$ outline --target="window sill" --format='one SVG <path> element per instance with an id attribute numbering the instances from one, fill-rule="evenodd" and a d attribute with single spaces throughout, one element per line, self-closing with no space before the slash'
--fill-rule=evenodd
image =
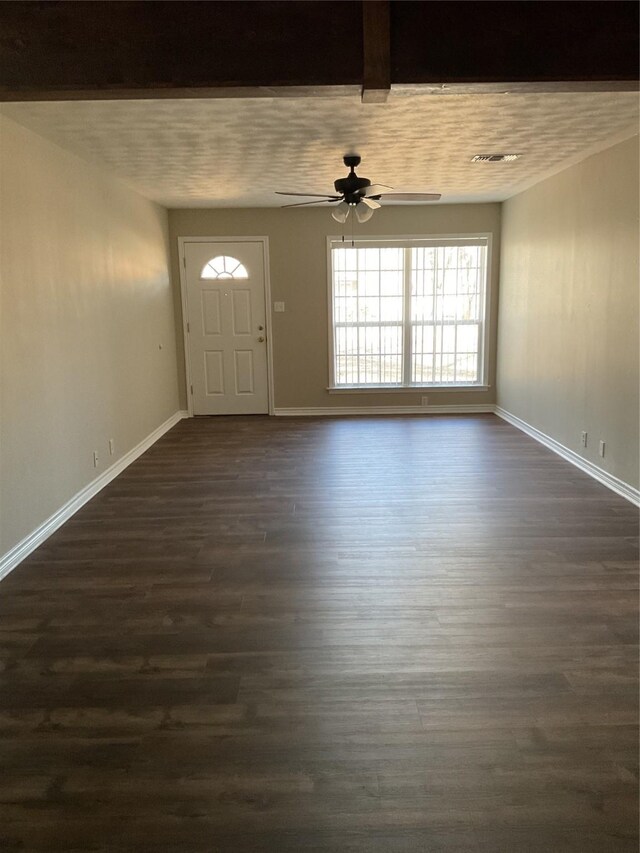
<path id="1" fill-rule="evenodd" d="M 394 386 L 385 385 L 375 386 L 371 385 L 365 386 L 351 386 L 327 387 L 328 394 L 362 394 L 395 393 L 430 392 L 468 392 L 472 391 L 483 392 L 490 390 L 491 386 L 487 385 L 482 385 L 475 384 L 471 385 L 428 385 Z"/>

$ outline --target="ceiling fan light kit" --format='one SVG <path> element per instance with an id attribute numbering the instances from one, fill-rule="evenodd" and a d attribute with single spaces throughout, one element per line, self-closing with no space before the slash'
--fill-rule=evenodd
<path id="1" fill-rule="evenodd" d="M 360 155 L 348 154 L 343 157 L 343 161 L 350 171 L 346 177 L 338 179 L 334 182 L 335 194 L 324 195 L 315 193 L 276 191 L 280 195 L 305 197 L 312 200 L 283 205 L 283 208 L 298 207 L 313 204 L 324 203 L 336 205 L 331 214 L 334 220 L 342 224 L 345 223 L 353 210 L 358 223 L 366 223 L 381 206 L 380 200 L 418 202 L 431 202 L 440 200 L 441 195 L 437 193 L 394 193 L 393 188 L 380 184 L 372 184 L 368 178 L 360 178 L 354 170 L 361 162 Z"/>

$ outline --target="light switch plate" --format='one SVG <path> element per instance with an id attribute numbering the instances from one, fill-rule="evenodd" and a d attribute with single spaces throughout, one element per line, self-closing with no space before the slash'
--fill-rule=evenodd
<path id="1" fill-rule="evenodd" d="M 273 303 L 273 308 L 274 312 L 279 313 L 281 313 L 285 311 L 285 303 L 281 301 L 277 301 Z"/>

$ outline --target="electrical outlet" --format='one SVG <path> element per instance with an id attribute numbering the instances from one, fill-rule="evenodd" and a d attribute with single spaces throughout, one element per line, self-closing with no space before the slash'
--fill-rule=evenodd
<path id="1" fill-rule="evenodd" d="M 282 301 L 277 301 L 273 303 L 273 308 L 274 312 L 278 313 L 282 313 L 285 312 L 285 303 Z"/>
<path id="2" fill-rule="evenodd" d="M 115 445 L 114 443 L 114 439 L 110 438 L 112 439 L 109 439 L 109 450 L 110 456 L 114 454 Z"/>
<path id="3" fill-rule="evenodd" d="M 95 468 L 97 468 L 99 459 L 98 452 L 94 450 L 93 455 L 93 464 Z"/>
<path id="4" fill-rule="evenodd" d="M 605 457 L 605 441 L 600 439 L 599 444 L 599 456 L 603 458 Z"/>
<path id="5" fill-rule="evenodd" d="M 581 436 L 581 441 L 582 447 L 587 447 L 588 434 L 586 431 L 582 431 Z"/>
<path id="6" fill-rule="evenodd" d="M 428 396 L 422 396 L 421 399 L 421 405 L 424 406 L 428 406 L 428 400 L 429 400 Z"/>

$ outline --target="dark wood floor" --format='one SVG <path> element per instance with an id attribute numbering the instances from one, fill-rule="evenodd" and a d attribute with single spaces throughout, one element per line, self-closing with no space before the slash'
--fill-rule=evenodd
<path id="1" fill-rule="evenodd" d="M 217 418 L 183 421 L 72 519 L 0 585 L 0 850 L 98 851 L 395 853 L 453 851 L 496 853 L 637 852 L 637 512 L 635 508 L 494 416 L 321 419 Z"/>

